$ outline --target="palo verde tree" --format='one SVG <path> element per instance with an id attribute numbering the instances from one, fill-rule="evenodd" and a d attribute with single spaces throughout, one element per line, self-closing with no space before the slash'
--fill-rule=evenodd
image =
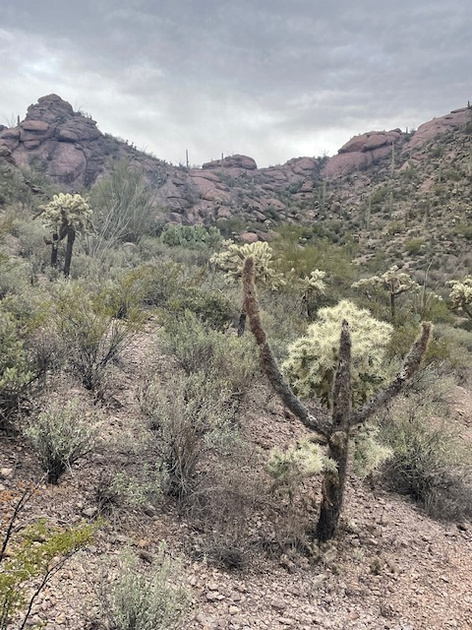
<path id="1" fill-rule="evenodd" d="M 94 209 L 94 222 L 95 230 L 94 237 L 89 240 L 88 246 L 90 253 L 96 256 L 100 256 L 109 249 L 125 242 L 139 243 L 141 239 L 149 230 L 156 212 L 155 203 L 155 193 L 146 180 L 142 169 L 125 158 L 112 164 L 110 175 L 96 182 L 91 192 L 91 197 Z"/>
<path id="2" fill-rule="evenodd" d="M 316 537 L 321 543 L 335 537 L 341 512 L 346 478 L 350 436 L 352 431 L 361 426 L 382 406 L 403 390 L 407 382 L 418 369 L 426 351 L 431 332 L 431 323 L 423 323 L 421 334 L 410 350 L 403 366 L 390 383 L 375 393 L 367 400 L 354 407 L 352 403 L 351 382 L 352 361 L 350 324 L 344 318 L 341 324 L 340 339 L 336 360 L 337 366 L 332 377 L 332 394 L 330 404 L 327 405 L 313 397 L 307 406 L 293 392 L 285 380 L 269 345 L 266 334 L 261 323 L 254 281 L 254 259 L 250 257 L 244 262 L 243 283 L 244 309 L 248 316 L 251 330 L 259 347 L 261 364 L 272 386 L 284 403 L 306 427 L 320 435 L 326 443 L 328 456 L 337 465 L 325 468 L 322 489 L 322 499 L 319 518 L 316 530 Z"/>
<path id="3" fill-rule="evenodd" d="M 48 203 L 40 207 L 40 215 L 42 218 L 44 227 L 51 233 L 51 240 L 46 240 L 47 244 L 51 244 L 51 267 L 57 267 L 58 244 L 67 237 L 63 272 L 65 277 L 69 277 L 73 247 L 77 233 L 87 233 L 93 231 L 92 218 L 92 211 L 86 200 L 79 194 L 60 193 L 53 196 L 52 200 Z"/>
<path id="4" fill-rule="evenodd" d="M 396 316 L 396 298 L 403 293 L 410 291 L 419 291 L 421 287 L 418 283 L 414 281 L 408 273 L 401 270 L 395 265 L 380 276 L 375 276 L 368 278 L 362 279 L 352 284 L 352 288 L 362 290 L 369 298 L 372 291 L 385 289 L 389 295 L 389 299 L 391 318 L 392 322 L 395 322 Z"/>
<path id="5" fill-rule="evenodd" d="M 461 312 L 465 313 L 468 317 L 472 319 L 472 275 L 464 277 L 462 280 L 453 280 L 446 283 L 451 286 L 449 297 L 452 308 Z"/>

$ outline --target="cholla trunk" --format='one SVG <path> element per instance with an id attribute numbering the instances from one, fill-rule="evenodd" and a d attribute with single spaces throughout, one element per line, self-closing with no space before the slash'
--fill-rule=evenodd
<path id="1" fill-rule="evenodd" d="M 56 268 L 57 264 L 58 252 L 59 236 L 57 233 L 52 235 L 51 253 L 51 257 L 50 262 L 52 268 Z"/>
<path id="2" fill-rule="evenodd" d="M 241 337 L 245 334 L 247 315 L 243 307 L 240 313 L 237 332 L 238 337 Z"/>
<path id="3" fill-rule="evenodd" d="M 340 342 L 340 353 L 339 362 L 335 377 L 333 391 L 333 399 L 332 432 L 328 439 L 328 456 L 335 461 L 338 468 L 334 471 L 326 470 L 322 486 L 322 500 L 316 534 L 317 539 L 321 542 L 329 540 L 335 536 L 339 521 L 343 502 L 347 468 L 350 425 L 350 378 L 351 342 L 348 323 L 343 320 Z"/>
<path id="4" fill-rule="evenodd" d="M 72 254 L 74 241 L 75 241 L 76 233 L 74 228 L 69 228 L 67 231 L 67 240 L 65 256 L 64 270 L 63 272 L 65 277 L 68 277 L 70 273 L 70 270 Z"/>
<path id="5" fill-rule="evenodd" d="M 390 293 L 390 303 L 391 319 L 393 323 L 395 323 L 396 317 L 395 299 L 395 295 L 392 291 L 392 293 Z"/>

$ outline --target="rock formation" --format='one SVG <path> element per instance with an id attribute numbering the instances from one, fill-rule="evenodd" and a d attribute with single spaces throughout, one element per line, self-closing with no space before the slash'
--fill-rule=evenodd
<path id="1" fill-rule="evenodd" d="M 45 177 L 64 191 L 88 189 L 98 178 L 106 175 L 115 160 L 125 158 L 142 169 L 150 187 L 155 190 L 155 206 L 165 210 L 170 221 L 190 224 L 238 220 L 239 231 L 247 241 L 265 237 L 273 224 L 282 220 L 316 221 L 321 211 L 331 210 L 326 205 L 326 186 L 333 188 L 338 181 L 353 173 L 363 172 L 376 164 L 394 158 L 403 168 L 414 153 L 419 160 L 423 145 L 439 134 L 471 124 L 471 109 L 467 107 L 421 125 L 415 135 L 402 133 L 399 129 L 388 131 L 373 131 L 351 138 L 331 159 L 308 157 L 293 158 L 282 165 L 259 169 L 253 158 L 243 155 L 235 155 L 205 163 L 201 168 L 177 167 L 139 151 L 133 146 L 100 131 L 92 118 L 74 110 L 71 105 L 55 94 L 42 97 L 29 107 L 25 119 L 12 128 L 0 125 L 0 159 L 23 170 L 32 167 L 42 172 Z"/>

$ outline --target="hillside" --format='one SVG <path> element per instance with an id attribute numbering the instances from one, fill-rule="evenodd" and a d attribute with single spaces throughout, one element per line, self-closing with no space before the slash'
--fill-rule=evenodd
<path id="1" fill-rule="evenodd" d="M 472 291 L 471 212 L 471 148 L 470 109 L 462 109 L 424 124 L 414 133 L 372 131 L 348 141 L 333 158 L 295 158 L 283 165 L 259 170 L 250 156 L 232 156 L 191 169 L 169 165 L 99 131 L 95 122 L 52 94 L 29 108 L 26 119 L 0 133 L 0 629 L 11 630 L 40 626 L 50 630 L 274 630 L 283 628 L 341 630 L 468 630 L 472 625 L 472 455 Z"/>
<path id="2" fill-rule="evenodd" d="M 113 161 L 124 158 L 142 167 L 150 189 L 155 192 L 156 213 L 169 221 L 188 224 L 218 224 L 248 240 L 270 238 L 273 227 L 287 221 L 321 226 L 321 231 L 336 243 L 352 239 L 360 244 L 361 253 L 369 258 L 380 251 L 388 262 L 402 258 L 420 267 L 430 265 L 455 269 L 461 266 L 470 248 L 472 213 L 472 109 L 465 107 L 425 123 L 415 132 L 406 133 L 399 130 L 369 132 L 351 139 L 331 158 L 301 157 L 292 159 L 282 165 L 259 169 L 252 158 L 239 154 L 203 164 L 201 168 L 177 167 L 139 151 L 125 142 L 100 132 L 95 121 L 77 111 L 56 95 L 48 95 L 29 107 L 26 118 L 13 128 L 0 127 L 0 158 L 5 168 L 33 169 L 64 191 L 87 189 L 110 169 Z"/>

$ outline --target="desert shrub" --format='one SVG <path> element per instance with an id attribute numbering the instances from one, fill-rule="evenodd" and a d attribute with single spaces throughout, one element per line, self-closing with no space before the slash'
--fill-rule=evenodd
<path id="1" fill-rule="evenodd" d="M 7 256 L 0 254 L 0 299 L 14 295 L 20 295 L 27 292 L 31 284 L 31 268 L 27 262 L 11 258 Z"/>
<path id="2" fill-rule="evenodd" d="M 79 459 L 91 451 L 94 446 L 97 430 L 97 422 L 90 414 L 85 411 L 82 403 L 77 399 L 72 398 L 66 402 L 62 400 L 56 400 L 49 402 L 45 408 L 29 425 L 25 430 L 25 434 L 29 438 L 38 457 L 42 468 L 47 475 L 47 481 L 52 484 L 57 484 L 61 476 Z"/>
<path id="3" fill-rule="evenodd" d="M 147 184 L 141 168 L 131 165 L 128 160 L 121 160 L 114 163 L 109 177 L 100 180 L 94 185 L 91 195 L 92 205 L 95 209 L 93 219 L 95 227 L 95 234 L 89 238 L 88 247 L 91 254 L 100 258 L 106 250 L 124 242 L 138 243 L 143 236 L 151 229 L 152 217 L 154 206 L 154 194 Z"/>
<path id="4" fill-rule="evenodd" d="M 112 630 L 176 630 L 182 627 L 190 602 L 189 593 L 185 587 L 178 563 L 168 555 L 165 544 L 162 544 L 155 559 L 147 573 L 140 570 L 138 558 L 129 548 L 121 553 L 116 567 L 112 566 L 111 559 L 107 577 L 103 576 L 98 590 L 103 619 L 107 629 Z"/>
<path id="5" fill-rule="evenodd" d="M 95 497 L 98 510 L 100 514 L 112 514 L 118 510 L 124 513 L 130 509 L 134 510 L 147 507 L 162 498 L 164 482 L 162 473 L 146 465 L 140 467 L 133 462 L 131 474 L 124 468 L 114 471 L 108 469 L 101 472 L 95 491 Z"/>
<path id="6" fill-rule="evenodd" d="M 113 310 L 105 302 L 105 296 L 101 293 L 94 295 L 88 292 L 78 283 L 72 282 L 56 286 L 53 307 L 53 317 L 65 350 L 67 364 L 70 370 L 80 378 L 84 387 L 98 393 L 112 364 L 117 361 L 121 351 L 135 332 L 135 322 L 128 320 L 123 321 L 115 319 Z"/>
<path id="7" fill-rule="evenodd" d="M 233 407 L 230 391 L 220 388 L 216 389 L 213 382 L 208 382 L 206 374 L 200 370 L 190 374 L 175 374 L 171 383 L 164 386 L 151 381 L 141 392 L 140 401 L 142 411 L 148 423 L 149 428 L 156 432 L 159 437 L 157 445 L 164 472 L 163 483 L 167 493 L 180 499 L 187 498 L 195 488 L 197 468 L 205 452 L 223 432 L 229 437 L 231 432 L 229 428 L 233 417 Z"/>
<path id="8" fill-rule="evenodd" d="M 238 337 L 209 328 L 193 313 L 186 311 L 180 317 L 167 319 L 162 336 L 162 341 L 164 350 L 175 356 L 179 364 L 187 374 L 197 371 L 203 371 L 209 378 L 219 380 L 228 389 L 235 394 L 241 395 L 246 391 L 258 370 L 256 354 L 252 339 L 245 337 Z"/>
<path id="9" fill-rule="evenodd" d="M 351 376 L 352 382 L 352 397 L 355 404 L 364 402 L 388 378 L 388 371 L 384 364 L 385 351 L 389 343 L 392 330 L 392 325 L 374 319 L 367 310 L 359 309 L 351 302 L 344 300 L 335 307 L 320 309 L 316 321 L 308 327 L 307 335 L 295 341 L 289 348 L 288 357 L 282 365 L 282 369 L 297 393 L 304 398 L 316 397 L 325 404 L 330 404 L 334 374 L 338 363 L 339 342 L 342 320 L 347 320 L 350 327 L 352 346 Z"/>
<path id="10" fill-rule="evenodd" d="M 26 350 L 20 324 L 16 318 L 4 306 L 4 302 L 0 302 L 0 426 L 4 425 L 21 406 L 22 402 L 28 397 L 31 384 L 35 376 L 34 371 Z"/>
<path id="11" fill-rule="evenodd" d="M 448 411 L 443 402 L 435 400 L 434 396 L 424 392 L 399 398 L 389 411 L 382 412 L 381 421 L 381 435 L 394 454 L 389 464 L 387 474 L 393 488 L 410 496 L 433 518 L 458 520 L 472 516 L 472 465 L 464 444 L 448 416 Z"/>
<path id="12" fill-rule="evenodd" d="M 185 287 L 174 296 L 167 304 L 167 308 L 174 314 L 178 316 L 183 314 L 187 311 L 194 314 L 206 325 L 213 329 L 220 331 L 225 331 L 236 318 L 237 314 L 237 310 L 229 299 L 223 293 L 216 291 L 208 291 L 195 287 Z"/>
<path id="13" fill-rule="evenodd" d="M 29 620 L 37 597 L 45 588 L 50 580 L 62 567 L 69 557 L 92 540 L 93 528 L 89 525 L 80 525 L 66 529 L 49 527 L 43 519 L 25 527 L 20 522 L 21 513 L 30 495 L 27 490 L 17 502 L 6 528 L 5 533 L 1 541 L 0 562 L 0 629 L 5 630 L 11 627 L 24 628 Z M 2 497 L 2 502 L 5 507 L 7 497 Z M 32 579 L 38 580 L 32 589 Z"/>
<path id="14" fill-rule="evenodd" d="M 192 226 L 182 225 L 172 225 L 165 230 L 161 235 L 162 242 L 171 247 L 180 246 L 190 248 L 201 248 L 206 247 L 213 249 L 217 247 L 223 239 L 220 230 L 216 227 L 212 226 L 207 228 L 199 225 Z"/>
<path id="15" fill-rule="evenodd" d="M 274 257 L 277 262 L 277 270 L 285 275 L 294 269 L 301 275 L 309 276 L 313 269 L 317 269 L 326 272 L 326 292 L 324 296 L 319 302 L 320 307 L 332 304 L 348 294 L 350 285 L 353 281 L 356 271 L 351 262 L 354 254 L 353 247 L 349 245 L 339 246 L 318 237 L 314 234 L 307 233 L 302 226 L 291 226 L 285 226 L 279 230 L 281 237 L 274 240 L 273 245 Z"/>
<path id="16" fill-rule="evenodd" d="M 425 244 L 425 239 L 420 237 L 408 239 L 404 241 L 404 248 L 408 255 L 416 255 L 421 251 Z"/>
<path id="17" fill-rule="evenodd" d="M 228 570 L 236 570 L 244 568 L 248 563 L 257 543 L 254 534 L 254 519 L 260 517 L 260 507 L 266 502 L 267 488 L 267 478 L 261 474 L 260 466 L 255 465 L 258 461 L 253 450 L 239 435 L 223 452 L 219 451 L 206 467 L 197 491 L 192 497 L 189 513 L 195 520 L 198 528 L 203 534 L 193 545 L 194 554 Z"/>

